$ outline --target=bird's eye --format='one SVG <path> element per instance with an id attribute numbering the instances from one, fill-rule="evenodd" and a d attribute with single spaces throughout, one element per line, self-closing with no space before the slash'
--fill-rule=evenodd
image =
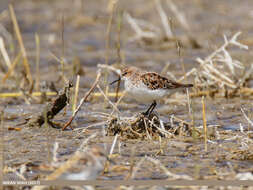
<path id="1" fill-rule="evenodd" d="M 126 72 L 125 72 L 121 75 L 124 76 L 128 73 Z"/>

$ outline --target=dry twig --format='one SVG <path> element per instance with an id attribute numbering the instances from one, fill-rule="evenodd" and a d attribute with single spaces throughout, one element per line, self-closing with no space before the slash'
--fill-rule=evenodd
<path id="1" fill-rule="evenodd" d="M 78 106 L 75 111 L 74 111 L 72 116 L 71 116 L 69 120 L 64 126 L 62 129 L 63 130 L 64 130 L 69 126 L 70 126 L 73 120 L 80 109 L 84 102 L 86 102 L 89 96 L 95 88 L 97 85 L 101 76 L 101 71 L 99 68 L 97 76 L 91 88 L 90 89 L 84 96 L 81 100 Z"/>

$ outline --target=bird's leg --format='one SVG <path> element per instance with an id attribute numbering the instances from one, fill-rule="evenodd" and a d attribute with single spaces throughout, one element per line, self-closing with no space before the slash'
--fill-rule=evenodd
<path id="1" fill-rule="evenodd" d="M 150 106 L 146 112 L 144 112 L 145 117 L 146 116 L 149 116 L 153 111 L 157 104 L 155 100 L 154 100 L 152 104 Z"/>
<path id="2" fill-rule="evenodd" d="M 149 113 L 148 111 L 148 116 L 152 113 L 155 108 L 157 104 L 155 100 L 154 100 L 149 109 L 148 108 Z"/>

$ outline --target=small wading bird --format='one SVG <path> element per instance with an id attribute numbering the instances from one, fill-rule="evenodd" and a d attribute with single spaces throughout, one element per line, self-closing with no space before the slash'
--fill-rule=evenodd
<path id="1" fill-rule="evenodd" d="M 124 86 L 127 93 L 138 101 L 141 102 L 146 103 L 153 102 L 150 106 L 144 114 L 144 115 L 149 116 L 157 105 L 156 100 L 162 99 L 165 95 L 171 94 L 178 90 L 182 88 L 186 88 L 193 87 L 193 84 L 182 84 L 169 79 L 154 72 L 149 72 L 141 70 L 135 67 L 127 67 L 122 70 L 120 78 L 110 83 L 111 85 L 120 80 L 124 80 Z"/>
<path id="2" fill-rule="evenodd" d="M 63 179 L 72 180 L 95 180 L 104 169 L 104 165 L 107 160 L 110 162 L 112 161 L 104 154 L 103 150 L 99 147 L 93 147 L 83 151 L 79 150 L 77 151 L 66 159 L 65 157 L 61 157 L 55 162 L 50 165 L 46 164 L 41 165 L 37 168 L 40 173 L 43 172 L 52 172 L 44 179 L 47 180 Z"/>
<path id="3" fill-rule="evenodd" d="M 107 161 L 111 162 L 111 160 L 105 155 L 104 150 L 97 146 L 93 146 L 95 147 L 88 148 L 84 150 L 78 150 L 71 156 L 66 160 L 61 161 L 59 160 L 55 161 L 49 165 L 48 164 L 44 165 L 44 164 L 40 165 L 38 168 L 34 168 L 33 171 L 36 171 L 40 173 L 45 172 L 52 172 L 43 179 L 46 180 L 54 180 L 58 179 L 63 180 L 96 180 L 100 174 L 104 171 L 104 166 L 106 162 Z M 35 186 L 31 189 L 34 190 L 40 190 L 44 189 L 45 186 Z M 86 185 L 82 187 L 85 189 L 90 190 L 94 190 L 93 186 Z M 60 159 L 65 159 L 61 157 Z"/>

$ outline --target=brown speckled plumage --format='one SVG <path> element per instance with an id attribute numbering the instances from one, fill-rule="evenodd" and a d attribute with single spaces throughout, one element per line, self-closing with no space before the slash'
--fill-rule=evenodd
<path id="1" fill-rule="evenodd" d="M 153 72 L 148 72 L 146 73 L 141 75 L 142 82 L 149 88 L 153 90 L 160 89 L 169 89 L 184 88 L 191 87 L 194 85 L 190 84 L 181 84 L 174 81 L 170 80 L 169 79 L 158 74 Z"/>
<path id="2" fill-rule="evenodd" d="M 140 79 L 148 88 L 152 90 L 161 89 L 167 89 L 186 88 L 194 86 L 191 84 L 182 84 L 169 79 L 154 72 L 148 72 L 142 71 L 135 67 L 128 67 L 122 70 L 122 76 L 130 78 L 134 84 L 138 84 L 139 81 L 140 83 Z"/>

